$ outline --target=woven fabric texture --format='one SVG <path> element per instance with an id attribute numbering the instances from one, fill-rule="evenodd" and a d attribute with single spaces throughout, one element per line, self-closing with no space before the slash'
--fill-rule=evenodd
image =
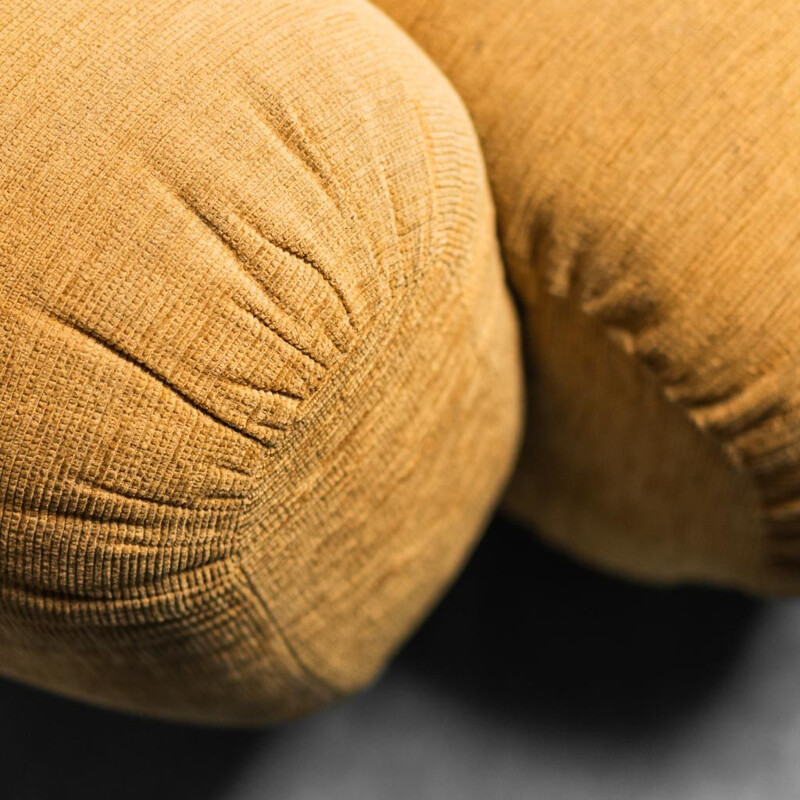
<path id="1" fill-rule="evenodd" d="M 475 133 L 456 93 L 416 46 L 378 10 L 356 0 L 7 0 L 0 13 L 0 673 L 98 703 L 178 719 L 249 725 L 305 713 L 369 682 L 436 599 L 471 547 L 511 467 L 521 416 L 518 340 L 497 251 L 493 213 Z"/>
<path id="2" fill-rule="evenodd" d="M 789 0 L 668 0 L 656 3 L 639 0 L 380 0 L 378 4 L 407 29 L 449 76 L 471 111 L 483 143 L 507 266 L 525 312 L 529 403 L 526 444 L 506 505 L 563 548 L 610 569 L 653 581 L 708 580 L 756 591 L 793 592 L 800 588 L 800 153 L 800 7 Z"/>

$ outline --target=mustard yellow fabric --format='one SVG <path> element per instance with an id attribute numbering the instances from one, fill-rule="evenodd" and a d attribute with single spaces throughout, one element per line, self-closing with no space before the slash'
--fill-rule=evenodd
<path id="1" fill-rule="evenodd" d="M 593 562 L 630 575 L 657 580 L 709 580 L 757 591 L 797 591 L 800 586 L 800 192 L 800 6 L 790 0 L 664 0 L 379 0 L 379 4 L 410 32 L 450 77 L 471 111 L 484 147 L 505 257 L 525 315 L 529 397 L 527 442 L 505 505 L 560 546 Z"/>
<path id="2" fill-rule="evenodd" d="M 395 25 L 362 0 L 8 0 L 0 5 L 0 673 L 98 703 L 178 719 L 246 725 L 302 714 L 369 682 L 441 592 L 474 542 L 511 466 L 520 420 L 519 345 L 494 238 L 494 220 L 477 140 L 461 102 L 442 76 Z"/>

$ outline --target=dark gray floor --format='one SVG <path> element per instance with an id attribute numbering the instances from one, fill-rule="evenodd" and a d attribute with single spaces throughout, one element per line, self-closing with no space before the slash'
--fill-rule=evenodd
<path id="1" fill-rule="evenodd" d="M 536 545 L 528 535 L 498 520 L 445 601 L 380 682 L 364 695 L 308 720 L 257 733 L 211 731 L 166 725 L 93 709 L 0 681 L 0 785 L 5 800 L 108 800 L 186 798 L 193 800 L 328 800 L 538 798 L 545 800 L 696 800 L 789 800 L 800 797 L 800 601 L 755 602 L 735 595 L 699 590 L 657 591 L 623 584 L 588 572 Z"/>

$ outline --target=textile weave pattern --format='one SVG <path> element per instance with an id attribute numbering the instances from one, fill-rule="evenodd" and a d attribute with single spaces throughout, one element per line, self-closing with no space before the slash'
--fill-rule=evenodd
<path id="1" fill-rule="evenodd" d="M 0 672 L 100 704 L 185 720 L 251 724 L 303 714 L 369 682 L 446 586 L 476 538 L 510 468 L 521 422 L 517 332 L 499 261 L 481 154 L 467 114 L 446 80 L 392 22 L 361 0 L 64 0 L 10 0 L 0 10 Z"/>

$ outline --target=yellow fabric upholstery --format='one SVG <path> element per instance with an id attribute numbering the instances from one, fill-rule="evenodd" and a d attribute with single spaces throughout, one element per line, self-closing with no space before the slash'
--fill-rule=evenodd
<path id="1" fill-rule="evenodd" d="M 251 724 L 304 713 L 370 681 L 440 593 L 473 543 L 510 469 L 519 423 L 518 341 L 494 238 L 494 221 L 477 140 L 457 95 L 427 59 L 385 16 L 360 0 L 7 0 L 0 13 L 0 673 L 102 704 L 181 719 Z"/>
<path id="2" fill-rule="evenodd" d="M 525 312 L 529 395 L 528 434 L 506 506 L 560 546 L 598 564 L 638 577 L 660 580 L 709 580 L 757 591 L 797 591 L 800 572 L 800 181 L 800 7 L 790 0 L 715 2 L 704 0 L 609 0 L 381 0 L 378 4 L 406 28 L 450 77 L 472 113 L 484 147 L 507 266 Z"/>

